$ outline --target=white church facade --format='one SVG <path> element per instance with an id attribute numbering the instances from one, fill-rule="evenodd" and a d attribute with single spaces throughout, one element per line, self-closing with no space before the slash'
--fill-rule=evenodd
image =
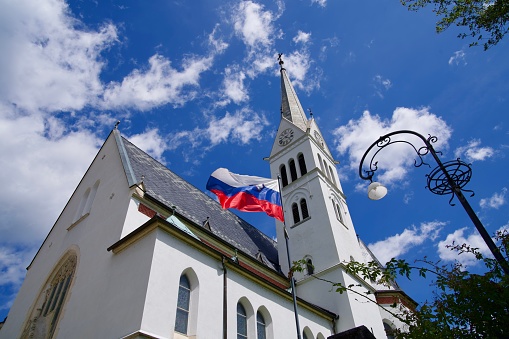
<path id="1" fill-rule="evenodd" d="M 0 338 L 173 338 L 216 339 L 223 338 L 276 339 L 297 338 L 294 306 L 284 237 L 286 228 L 292 259 L 305 259 L 309 264 L 306 272 L 294 273 L 300 337 L 307 339 L 324 339 L 341 332 L 363 325 L 377 338 L 390 338 L 390 328 L 401 328 L 402 324 L 374 301 L 387 306 L 395 302 L 410 308 L 416 305 L 396 286 L 381 286 L 346 273 L 344 263 L 353 260 L 367 262 L 376 259 L 356 235 L 336 168 L 336 163 L 314 119 L 308 119 L 280 61 L 282 100 L 280 125 L 268 160 L 272 178 L 281 177 L 286 226 L 276 220 L 277 242 L 231 212 L 224 209 L 213 199 L 181 178 L 124 138 L 116 127 L 109 135 L 29 266 L 22 286 L 0 331 Z M 362 285 L 361 290 L 369 290 L 373 302 L 362 301 L 353 293 L 336 293 L 328 281 Z"/>

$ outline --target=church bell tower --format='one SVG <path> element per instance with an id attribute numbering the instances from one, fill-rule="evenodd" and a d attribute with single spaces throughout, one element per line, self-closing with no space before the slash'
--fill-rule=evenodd
<path id="1" fill-rule="evenodd" d="M 280 55 L 279 60 L 281 76 L 281 119 L 269 159 L 272 179 L 280 176 L 285 224 L 276 220 L 279 257 L 282 270 L 286 275 L 289 271 L 284 238 L 286 225 L 291 261 L 303 259 L 308 263 L 306 273 L 295 273 L 297 296 L 307 300 L 339 315 L 338 331 L 362 325 L 372 329 L 377 338 L 385 336 L 378 308 L 375 303 L 358 301 L 354 294 L 336 292 L 327 281 L 340 282 L 345 285 L 360 284 L 365 288 L 371 288 L 367 282 L 347 274 L 344 269 L 344 263 L 353 260 L 363 262 L 363 254 L 348 209 L 346 198 L 343 192 L 336 168 L 337 162 L 332 155 L 313 116 L 308 119 L 292 86 Z"/>

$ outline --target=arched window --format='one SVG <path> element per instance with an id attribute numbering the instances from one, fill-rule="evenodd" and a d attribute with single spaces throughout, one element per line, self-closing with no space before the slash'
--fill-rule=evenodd
<path id="1" fill-rule="evenodd" d="M 387 337 L 387 339 L 395 339 L 394 331 L 390 325 L 388 323 L 384 322 L 383 323 L 384 329 L 386 333 Z"/>
<path id="2" fill-rule="evenodd" d="M 308 275 L 310 275 L 314 274 L 314 266 L 311 258 L 308 258 L 306 261 L 306 267 Z"/>
<path id="3" fill-rule="evenodd" d="M 21 336 L 23 338 L 41 337 L 46 338 L 51 338 L 56 330 L 59 318 L 69 293 L 77 263 L 77 255 L 73 252 L 69 252 L 63 262 L 54 272 L 39 297 Z"/>
<path id="4" fill-rule="evenodd" d="M 324 172 L 324 169 L 322 159 L 319 153 L 318 155 L 317 153 L 319 162 L 322 172 Z"/>
<path id="5" fill-rule="evenodd" d="M 303 220 L 309 217 L 309 214 L 306 201 L 305 199 L 301 199 L 300 202 L 301 210 L 302 214 L 302 218 Z"/>
<path id="6" fill-rule="evenodd" d="M 92 204 L 95 198 L 98 189 L 99 183 L 99 179 L 94 185 L 87 200 L 87 201 L 83 215 L 84 214 L 90 213 L 92 206 Z"/>
<path id="7" fill-rule="evenodd" d="M 341 222 L 343 222 L 343 219 L 340 204 L 333 201 L 333 203 L 337 219 Z"/>
<path id="8" fill-rule="evenodd" d="M 336 185 L 336 182 L 333 169 L 331 168 L 333 167 L 329 167 L 331 178 L 334 184 Z"/>
<path id="9" fill-rule="evenodd" d="M 304 157 L 302 153 L 301 152 L 298 156 L 298 160 L 300 172 L 301 172 L 301 176 L 306 174 L 307 172 L 306 164 L 305 161 Z"/>
<path id="10" fill-rule="evenodd" d="M 246 311 L 243 305 L 239 302 L 238 304 L 237 302 L 237 339 L 247 339 L 247 316 Z"/>
<path id="11" fill-rule="evenodd" d="M 303 331 L 303 339 L 313 339 L 314 337 L 312 333 L 308 327 L 306 326 Z"/>
<path id="12" fill-rule="evenodd" d="M 325 175 L 329 178 L 330 178 L 330 174 L 328 166 L 325 159 L 324 158 L 323 162 L 325 169 Z"/>
<path id="13" fill-rule="evenodd" d="M 188 325 L 189 321 L 189 312 L 190 298 L 191 292 L 189 280 L 185 274 L 180 277 L 178 295 L 176 316 L 175 325 L 175 331 L 183 334 L 187 334 Z"/>
<path id="14" fill-rule="evenodd" d="M 257 339 L 266 339 L 266 323 L 264 318 L 260 311 L 258 311 L 257 314 L 256 318 L 257 320 Z"/>
<path id="15" fill-rule="evenodd" d="M 92 188 L 89 187 L 85 192 L 83 196 L 73 221 L 73 223 L 76 222 L 89 213 L 90 213 L 95 196 L 97 192 L 100 181 L 98 179 Z"/>
<path id="16" fill-rule="evenodd" d="M 282 182 L 282 186 L 284 187 L 288 185 L 288 179 L 286 170 L 286 166 L 285 165 L 281 165 L 280 167 L 280 171 Z"/>
<path id="17" fill-rule="evenodd" d="M 299 222 L 300 222 L 300 215 L 298 207 L 299 206 L 295 203 L 293 203 L 292 206 L 292 212 L 294 221 L 294 225 L 295 224 Z"/>
<path id="18" fill-rule="evenodd" d="M 290 170 L 290 174 L 292 182 L 296 180 L 297 178 L 297 174 L 296 167 L 294 159 L 290 159 L 288 163 L 289 165 Z"/>
<path id="19" fill-rule="evenodd" d="M 74 218 L 74 222 L 78 221 L 84 214 L 85 209 L 91 190 L 89 187 L 85 192 L 80 202 L 78 209 Z"/>

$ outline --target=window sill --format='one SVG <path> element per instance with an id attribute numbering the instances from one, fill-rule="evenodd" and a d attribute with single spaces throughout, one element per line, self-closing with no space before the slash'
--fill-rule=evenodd
<path id="1" fill-rule="evenodd" d="M 310 216 L 306 218 L 294 224 L 295 225 L 290 226 L 290 228 L 294 228 L 298 226 L 311 219 L 311 217 Z"/>
<path id="2" fill-rule="evenodd" d="M 87 213 L 82 216 L 77 220 L 70 225 L 67 229 L 67 231 L 69 231 L 73 228 L 78 224 L 80 223 L 90 215 L 89 211 L 88 213 Z"/>

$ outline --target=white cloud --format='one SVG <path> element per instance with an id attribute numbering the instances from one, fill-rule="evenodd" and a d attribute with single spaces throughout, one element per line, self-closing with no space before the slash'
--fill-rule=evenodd
<path id="1" fill-rule="evenodd" d="M 225 42 L 222 38 L 216 38 L 216 35 L 218 35 L 219 27 L 219 25 L 216 25 L 212 32 L 209 35 L 209 44 L 217 54 L 222 53 L 229 47 L 229 44 Z"/>
<path id="2" fill-rule="evenodd" d="M 313 4 L 315 3 L 322 7 L 326 7 L 327 1 L 328 0 L 311 0 L 312 5 Z"/>
<path id="3" fill-rule="evenodd" d="M 453 56 L 450 57 L 448 63 L 450 65 L 467 65 L 466 59 L 466 55 L 464 51 L 463 50 L 459 50 L 459 51 L 454 52 Z"/>
<path id="4" fill-rule="evenodd" d="M 432 113 L 426 108 L 416 109 L 399 107 L 394 110 L 391 120 L 383 120 L 377 115 L 372 115 L 366 110 L 358 120 L 350 120 L 347 125 L 342 126 L 334 130 L 336 149 L 339 153 L 348 155 L 348 167 L 357 173 L 361 158 L 370 145 L 379 139 L 381 135 L 400 130 L 412 130 L 427 138 L 429 134 L 438 138 L 437 142 L 433 144 L 435 149 L 447 148 L 447 142 L 452 132 L 450 127 L 439 117 Z M 415 150 L 408 144 L 393 144 L 383 150 L 377 155 L 378 165 L 375 180 L 388 184 L 397 182 L 405 179 L 409 169 L 413 167 L 415 159 L 417 158 Z M 405 140 L 413 143 L 417 149 L 424 145 L 423 141 L 415 136 L 407 134 L 393 136 L 391 140 Z M 429 156 L 424 159 L 434 168 L 433 159 Z M 373 149 L 366 158 L 368 162 L 373 154 Z M 370 165 L 365 162 L 366 166 Z"/>
<path id="5" fill-rule="evenodd" d="M 164 140 L 159 133 L 159 131 L 157 128 L 153 128 L 146 131 L 143 133 L 133 135 L 127 138 L 138 147 L 146 152 L 154 158 L 163 164 L 166 164 L 162 155 L 168 147 Z"/>
<path id="6" fill-rule="evenodd" d="M 268 125 L 268 121 L 264 117 L 254 113 L 245 107 L 244 109 L 238 110 L 232 115 L 227 112 L 224 117 L 218 119 L 213 117 L 208 126 L 204 131 L 207 138 L 213 146 L 226 141 L 230 138 L 235 141 L 245 144 L 249 143 L 252 140 L 260 140 L 263 128 Z"/>
<path id="7" fill-rule="evenodd" d="M 69 15 L 67 6 L 63 1 L 51 0 L 44 1 L 36 0 L 3 1 L 0 17 L 0 44 L 5 52 L 0 54 L 0 98 L 22 110 L 32 112 L 40 110 L 51 111 L 80 110 L 102 92 L 102 85 L 98 77 L 104 65 L 99 54 L 117 41 L 116 26 L 107 23 L 97 31 L 81 29 L 76 20 Z"/>
<path id="8" fill-rule="evenodd" d="M 452 233 L 447 235 L 446 239 L 438 243 L 437 248 L 440 259 L 446 261 L 454 261 L 456 260 L 464 265 L 475 265 L 478 261 L 472 253 L 464 253 L 460 254 L 456 251 L 446 247 L 448 245 L 459 245 L 466 244 L 479 250 L 483 255 L 491 257 L 491 253 L 481 236 L 477 232 L 466 235 L 463 235 L 467 229 L 466 227 L 457 230 Z"/>
<path id="9" fill-rule="evenodd" d="M 339 38 L 335 37 L 324 39 L 322 41 L 323 44 L 320 49 L 319 58 L 322 62 L 326 61 L 327 57 L 327 53 L 329 50 L 329 48 L 334 50 L 338 47 L 340 42 Z"/>
<path id="10" fill-rule="evenodd" d="M 389 78 L 385 79 L 380 75 L 376 75 L 373 79 L 373 86 L 375 89 L 375 94 L 381 98 L 383 99 L 384 97 L 383 93 L 388 90 L 393 86 Z"/>
<path id="11" fill-rule="evenodd" d="M 241 1 L 235 11 L 234 18 L 234 28 L 237 35 L 239 35 L 245 44 L 252 49 L 256 49 L 266 47 L 272 44 L 271 36 L 273 36 L 275 29 L 273 25 L 275 18 L 274 14 L 270 11 L 265 11 L 263 5 L 250 1 Z"/>
<path id="12" fill-rule="evenodd" d="M 194 148 L 200 147 L 207 144 L 206 148 L 211 148 L 223 143 L 231 142 L 234 143 L 247 144 L 253 140 L 261 140 L 263 129 L 269 124 L 265 116 L 255 113 L 247 108 L 243 108 L 232 113 L 226 112 L 224 116 L 220 118 L 214 116 L 210 117 L 207 126 L 203 128 L 196 128 L 191 131 L 181 131 L 172 136 L 168 143 L 172 149 L 188 143 Z"/>
<path id="13" fill-rule="evenodd" d="M 252 78 L 274 66 L 275 57 L 274 44 L 276 39 L 281 37 L 283 33 L 274 26 L 274 22 L 278 19 L 284 10 L 284 2 L 277 2 L 278 8 L 277 13 L 265 9 L 263 5 L 250 1 L 242 1 L 234 9 L 231 13 L 231 19 L 235 33 L 243 42 L 247 48 L 247 55 L 243 63 L 251 68 L 245 69 L 246 74 Z"/>
<path id="14" fill-rule="evenodd" d="M 443 222 L 433 221 L 434 222 L 422 223 L 419 228 L 413 226 L 410 228 L 406 228 L 402 233 L 389 237 L 384 240 L 376 242 L 372 244 L 368 244 L 368 246 L 382 264 L 384 264 L 392 258 L 396 258 L 408 252 L 412 248 L 423 243 L 428 239 L 432 240 L 436 239 L 440 231 L 446 223 Z"/>
<path id="15" fill-rule="evenodd" d="M 464 154 L 468 162 L 478 161 L 482 161 L 495 155 L 495 150 L 490 147 L 480 147 L 481 140 L 477 139 L 472 139 L 466 146 L 457 148 L 455 151 L 455 158 L 459 158 Z"/>
<path id="16" fill-rule="evenodd" d="M 294 87 L 299 88 L 308 92 L 316 88 L 320 88 L 320 72 L 314 75 L 310 75 L 309 73 L 312 62 L 309 53 L 306 49 L 299 51 L 295 51 L 290 54 L 283 56 L 284 66 L 291 80 Z"/>
<path id="17" fill-rule="evenodd" d="M 2 292 L 0 295 L 0 311 L 7 310 L 11 307 L 17 292 L 26 274 L 26 268 L 37 251 L 37 247 L 27 247 L 20 249 L 13 246 L 8 246 L 0 245 L 0 285 Z"/>
<path id="18" fill-rule="evenodd" d="M 224 77 L 223 82 L 222 96 L 227 98 L 227 104 L 230 100 L 237 104 L 247 101 L 250 98 L 244 85 L 244 81 L 247 75 L 242 71 L 238 65 L 234 65 L 226 68 Z"/>
<path id="19" fill-rule="evenodd" d="M 489 198 L 484 198 L 480 200 L 480 207 L 483 208 L 490 208 L 497 209 L 506 203 L 506 197 L 507 189 L 505 186 L 500 193 L 495 193 Z"/>
<path id="20" fill-rule="evenodd" d="M 311 33 L 307 33 L 300 30 L 299 30 L 297 34 L 293 39 L 294 42 L 297 43 L 301 43 L 305 44 L 308 43 L 311 37 Z"/>
<path id="21" fill-rule="evenodd" d="M 170 103 L 177 106 L 183 105 L 187 101 L 193 99 L 196 95 L 196 89 L 199 85 L 199 80 L 201 73 L 209 69 L 212 65 L 213 57 L 192 57 L 184 59 L 181 72 L 172 67 L 170 60 L 160 55 L 156 54 L 149 59 L 149 68 L 143 70 L 137 69 L 131 72 L 121 83 L 113 82 L 108 85 L 104 93 L 104 99 L 103 108 L 109 109 L 130 108 L 135 108 L 143 111 Z"/>
<path id="22" fill-rule="evenodd" d="M 95 155 L 101 142 L 92 133 L 85 130 L 73 132 L 66 129 L 61 121 L 54 119 L 45 119 L 40 116 L 23 116 L 15 118 L 5 117 L 5 112 L 8 108 L 0 105 L 0 142 L 3 159 L 9 159 L 0 166 L 0 177 L 4 178 L 9 184 L 4 186 L 4 191 L 0 198 L 0 213 L 3 217 L 0 225 L 1 243 L 13 242 L 29 244 L 40 242 L 47 233 L 76 186 Z M 18 227 L 23 224 L 23 228 Z"/>
<path id="23" fill-rule="evenodd" d="M 19 286 L 23 280 L 26 272 L 26 268 L 30 262 L 30 258 L 35 253 L 31 253 L 27 256 L 25 252 L 19 252 L 12 248 L 4 246 L 0 246 L 0 272 L 3 272 L 0 276 L 0 286 L 8 284 L 18 285 Z"/>

